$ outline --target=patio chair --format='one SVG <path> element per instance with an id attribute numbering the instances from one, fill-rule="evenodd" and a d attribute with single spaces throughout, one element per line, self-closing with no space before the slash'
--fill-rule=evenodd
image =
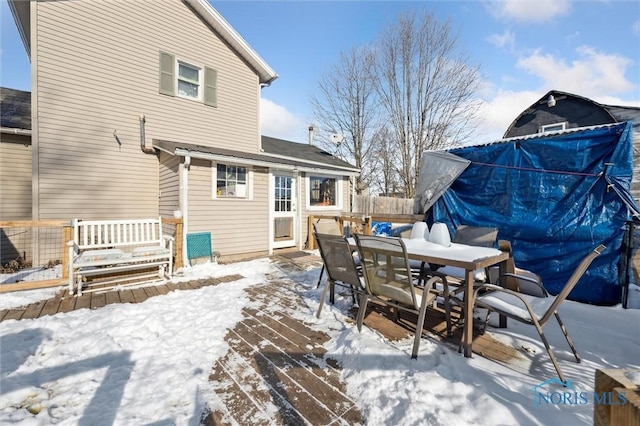
<path id="1" fill-rule="evenodd" d="M 364 291 L 364 285 L 353 258 L 352 253 L 352 249 L 346 239 L 341 236 L 332 235 L 328 234 L 314 233 L 323 262 L 323 267 L 327 274 L 327 279 L 322 294 L 316 316 L 319 318 L 326 296 L 327 291 L 330 290 L 330 300 L 333 304 L 334 298 L 335 285 L 343 286 L 350 289 L 354 304 L 356 301 L 356 293 L 361 295 Z"/>
<path id="2" fill-rule="evenodd" d="M 452 239 L 453 243 L 463 244 L 482 247 L 495 247 L 498 231 L 496 227 L 489 227 L 465 225 L 459 225 L 456 230 Z M 453 307 L 458 307 L 458 316 L 455 322 L 457 326 L 461 326 L 464 320 L 463 301 L 462 299 L 465 286 L 465 276 L 466 272 L 463 268 L 452 266 L 446 266 L 437 268 L 437 272 L 446 275 L 450 291 L 449 300 Z M 474 286 L 483 284 L 488 281 L 489 273 L 489 269 L 483 269 L 474 271 Z M 442 288 L 437 289 L 442 292 Z"/>
<path id="3" fill-rule="evenodd" d="M 319 219 L 313 223 L 314 233 L 324 234 L 329 235 L 333 235 L 342 236 L 343 232 L 339 225 L 338 218 L 336 217 L 332 219 Z M 323 264 L 321 269 L 316 288 L 320 288 L 321 281 L 325 271 L 325 265 Z"/>
<path id="4" fill-rule="evenodd" d="M 581 361 L 570 337 L 558 313 L 558 308 L 567 297 L 594 259 L 604 251 L 605 245 L 600 245 L 587 254 L 574 271 L 558 295 L 554 298 L 546 297 L 546 291 L 542 292 L 545 297 L 538 297 L 525 294 L 492 284 L 486 284 L 479 287 L 475 290 L 475 307 L 487 309 L 487 315 L 485 319 L 485 328 L 491 312 L 494 312 L 535 327 L 561 381 L 566 384 L 566 380 L 543 332 L 543 327 L 553 315 L 555 317 L 572 351 L 577 363 Z"/>
<path id="5" fill-rule="evenodd" d="M 490 227 L 463 225 L 458 225 L 451 242 L 474 246 L 487 247 L 495 247 L 497 239 L 498 229 L 494 227 Z M 445 274 L 454 279 L 453 282 L 458 281 L 457 286 L 463 282 L 465 275 L 465 269 L 453 266 L 445 266 L 437 270 Z M 474 275 L 475 281 L 485 283 L 488 278 L 488 270 L 477 270 Z"/>
<path id="6" fill-rule="evenodd" d="M 398 319 L 401 311 L 407 311 L 418 315 L 411 358 L 417 357 L 428 305 L 432 304 L 438 295 L 432 287 L 437 280 L 447 289 L 446 279 L 442 276 L 430 276 L 423 287 L 417 286 L 410 267 L 406 248 L 404 242 L 399 238 L 376 236 L 355 235 L 360 254 L 366 288 L 366 292 L 361 295 L 357 321 L 358 330 L 361 330 L 369 299 L 373 300 L 395 308 Z M 451 327 L 448 298 L 448 291 L 444 291 L 447 334 L 451 334 Z"/>

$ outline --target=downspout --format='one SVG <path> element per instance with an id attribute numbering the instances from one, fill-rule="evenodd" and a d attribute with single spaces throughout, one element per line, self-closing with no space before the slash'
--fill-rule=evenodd
<path id="1" fill-rule="evenodd" d="M 140 141 L 141 149 L 144 153 L 149 154 L 156 154 L 156 150 L 153 148 L 148 148 L 146 145 L 145 123 L 145 116 L 141 114 L 139 117 L 140 129 Z"/>
<path id="2" fill-rule="evenodd" d="M 303 230 L 305 231 L 308 229 L 305 223 L 303 223 L 303 206 L 304 206 L 302 198 L 302 176 L 299 170 L 295 168 L 294 169 L 296 184 L 296 211 L 298 227 L 298 249 L 303 250 L 305 242 L 302 240 Z"/>
<path id="3" fill-rule="evenodd" d="M 353 207 L 355 203 L 356 190 L 356 186 L 357 178 L 353 175 L 350 180 L 351 180 L 351 193 L 350 208 L 350 212 L 353 213 Z"/>
<path id="4" fill-rule="evenodd" d="M 188 182 L 188 173 L 190 168 L 191 160 L 191 156 L 185 156 L 184 162 L 182 166 L 182 189 L 181 206 L 183 222 L 182 246 L 183 248 L 182 252 L 183 254 L 183 265 L 189 265 L 188 256 L 186 242 L 186 236 L 188 232 L 188 220 L 189 214 L 188 191 L 189 187 Z"/>

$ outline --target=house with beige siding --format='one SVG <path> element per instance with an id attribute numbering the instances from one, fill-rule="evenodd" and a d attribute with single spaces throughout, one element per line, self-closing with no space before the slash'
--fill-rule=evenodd
<path id="1" fill-rule="evenodd" d="M 8 1 L 31 62 L 30 123 L 29 139 L 31 168 L 29 216 L 33 219 L 122 219 L 182 215 L 186 233 L 210 231 L 214 247 L 225 261 L 272 253 L 274 249 L 306 246 L 306 215 L 350 212 L 351 179 L 359 170 L 312 146 L 262 137 L 260 127 L 260 92 L 275 81 L 278 76 L 206 0 L 140 1 Z M 3 209 L 1 220 L 15 219 Z M 290 154 L 306 151 L 310 159 Z M 303 149 L 282 148 L 289 144 Z"/>

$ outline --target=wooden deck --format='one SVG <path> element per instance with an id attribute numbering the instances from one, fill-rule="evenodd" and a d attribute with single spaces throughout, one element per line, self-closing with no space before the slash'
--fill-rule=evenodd
<path id="1" fill-rule="evenodd" d="M 215 391 L 224 403 L 224 407 L 203 415 L 205 425 L 249 424 L 255 425 L 292 424 L 361 424 L 366 423 L 355 402 L 346 392 L 340 377 L 340 365 L 325 356 L 323 345 L 330 337 L 295 317 L 305 302 L 300 293 L 309 290 L 287 277 L 278 274 L 267 278 L 264 284 L 254 286 L 247 290 L 253 303 L 243 311 L 243 320 L 225 337 L 230 348 L 227 354 L 212 366 L 210 381 Z M 82 297 L 69 296 L 62 292 L 57 297 L 20 308 L 0 312 L 0 321 L 33 318 L 84 308 L 97 309 L 112 303 L 139 303 L 149 298 L 176 290 L 188 290 L 239 279 L 239 274 L 226 277 L 116 291 L 85 293 Z M 406 316 L 398 323 L 390 319 L 396 316 L 384 308 L 371 303 L 364 324 L 378 330 L 391 340 L 412 336 L 415 326 L 410 317 Z M 515 355 L 515 350 L 484 335 L 474 337 L 474 353 L 505 362 Z M 456 351 L 460 336 L 459 330 L 451 337 L 446 336 L 442 312 L 428 313 L 425 328 L 431 335 Z M 273 257 L 284 273 L 307 270 L 311 261 L 313 266 L 320 265 L 318 258 L 305 255 L 290 254 Z"/>
<path id="2" fill-rule="evenodd" d="M 33 319 L 48 315 L 54 315 L 80 309 L 97 309 L 113 303 L 140 303 L 151 297 L 166 294 L 174 290 L 191 290 L 200 288 L 204 286 L 214 285 L 224 282 L 234 281 L 243 278 L 239 275 L 232 275 L 228 276 L 178 283 L 170 283 L 133 288 L 113 289 L 103 292 L 98 291 L 88 292 L 78 297 L 69 294 L 67 289 L 61 291 L 55 297 L 22 307 L 5 310 L 0 310 L 0 322 L 7 320 Z"/>

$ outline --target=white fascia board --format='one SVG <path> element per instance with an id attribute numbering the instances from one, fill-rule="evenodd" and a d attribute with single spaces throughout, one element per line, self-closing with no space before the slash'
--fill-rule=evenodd
<path id="1" fill-rule="evenodd" d="M 331 170 L 320 167 L 309 167 L 298 165 L 288 164 L 276 162 L 258 160 L 232 156 L 217 154 L 200 152 L 177 148 L 173 154 L 179 156 L 189 156 L 193 158 L 201 159 L 224 163 L 231 163 L 245 165 L 257 166 L 283 170 L 306 172 L 312 172 L 327 175 L 334 175 L 339 176 L 350 175 L 357 175 L 358 173 L 339 170 Z"/>
<path id="2" fill-rule="evenodd" d="M 199 13 L 202 18 L 240 54 L 248 63 L 252 65 L 257 72 L 261 83 L 268 85 L 278 77 L 274 70 L 262 59 L 224 18 L 220 14 L 217 10 L 215 10 L 207 0 L 182 0 Z"/>
<path id="3" fill-rule="evenodd" d="M 21 38 L 27 54 L 30 60 L 31 51 L 30 46 L 30 36 L 29 32 L 30 24 L 30 2 L 21 0 L 8 0 L 8 5 Z"/>

